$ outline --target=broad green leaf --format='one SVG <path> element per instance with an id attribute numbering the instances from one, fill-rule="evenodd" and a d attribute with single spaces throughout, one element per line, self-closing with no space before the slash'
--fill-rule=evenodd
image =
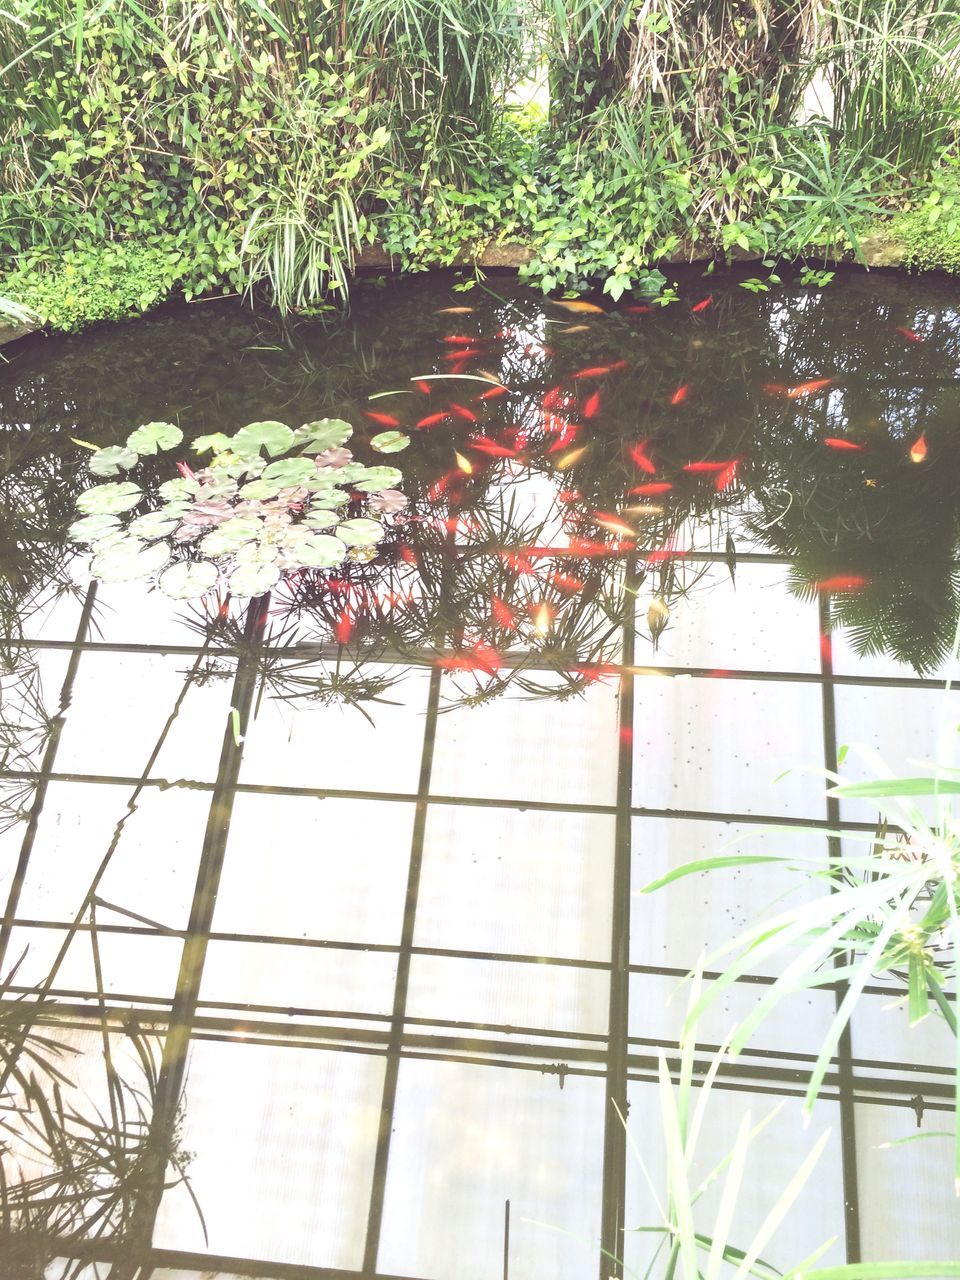
<path id="1" fill-rule="evenodd" d="M 111 532 L 119 529 L 119 516 L 107 514 L 95 514 L 83 517 L 70 525 L 67 536 L 72 541 L 79 543 L 89 544 Z"/>
<path id="2" fill-rule="evenodd" d="M 303 482 L 304 487 L 313 492 L 322 493 L 333 490 L 341 478 L 339 472 L 332 469 L 315 468 L 313 475 Z"/>
<path id="3" fill-rule="evenodd" d="M 237 516 L 223 522 L 204 537 L 198 547 L 204 555 L 215 557 L 237 551 L 243 545 L 257 538 L 263 530 L 263 523 L 257 516 Z"/>
<path id="4" fill-rule="evenodd" d="M 301 457 L 291 457 L 278 460 L 267 465 L 262 473 L 261 480 L 265 482 L 281 481 L 284 488 L 300 485 L 317 474 L 317 468 L 312 459 Z"/>
<path id="5" fill-rule="evenodd" d="M 194 452 L 204 452 L 211 451 L 218 453 L 230 449 L 230 438 L 222 431 L 198 436 L 190 446 Z"/>
<path id="6" fill-rule="evenodd" d="M 883 779 L 859 783 L 841 784 L 830 789 L 827 794 L 832 796 L 856 798 L 875 798 L 909 796 L 921 796 L 937 794 L 960 794 L 960 782 L 956 782 L 932 777 Z"/>
<path id="7" fill-rule="evenodd" d="M 348 484 L 363 476 L 367 469 L 363 464 L 355 462 L 351 462 L 339 468 L 335 469 L 333 473 L 337 484 Z"/>
<path id="8" fill-rule="evenodd" d="M 158 492 L 160 497 L 167 502 L 171 502 L 191 497 L 197 493 L 201 486 L 197 480 L 186 477 L 177 477 L 160 484 Z"/>
<path id="9" fill-rule="evenodd" d="M 229 589 L 233 595 L 241 597 L 256 596 L 266 591 L 276 583 L 280 576 L 279 567 L 273 563 L 265 564 L 242 564 L 229 577 Z"/>
<path id="10" fill-rule="evenodd" d="M 183 431 L 174 424 L 162 422 L 152 422 L 136 428 L 128 437 L 126 443 L 128 448 L 141 455 L 152 455 L 175 446 L 183 440 Z"/>
<path id="11" fill-rule="evenodd" d="M 303 524 L 312 529 L 320 529 L 329 528 L 336 524 L 339 518 L 337 512 L 332 509 L 319 509 L 315 507 L 311 507 L 303 518 Z"/>
<path id="12" fill-rule="evenodd" d="M 266 500 L 277 496 L 283 488 L 289 487 L 282 479 L 269 480 L 257 479 L 252 480 L 241 486 L 240 497 L 245 500 Z"/>
<path id="13" fill-rule="evenodd" d="M 329 493 L 322 491 L 311 499 L 310 506 L 311 511 L 331 510 L 341 507 L 350 501 L 350 494 L 338 489 L 332 489 Z"/>
<path id="14" fill-rule="evenodd" d="M 666 875 L 646 885 L 641 889 L 641 893 L 651 893 L 684 877 L 710 870 L 754 864 L 790 861 L 776 855 L 730 855 L 696 860 L 674 869 Z"/>
<path id="15" fill-rule="evenodd" d="M 138 551 L 129 549 L 129 543 L 113 547 L 94 558 L 91 568 L 92 576 L 108 583 L 130 581 L 146 578 L 161 570 L 171 556 L 168 547 L 162 543 L 156 543 Z"/>
<path id="16" fill-rule="evenodd" d="M 350 546 L 375 546 L 384 535 L 384 528 L 377 521 L 364 518 L 358 518 L 346 521 L 337 526 L 337 537 Z"/>
<path id="17" fill-rule="evenodd" d="M 167 507 L 157 511 L 147 513 L 133 519 L 127 527 L 127 531 L 140 539 L 149 540 L 166 536 L 175 530 L 180 514 L 172 515 Z"/>
<path id="18" fill-rule="evenodd" d="M 343 419 L 324 418 L 302 425 L 295 433 L 297 442 L 313 450 L 322 451 L 345 443 L 353 435 L 353 427 Z"/>
<path id="19" fill-rule="evenodd" d="M 279 548 L 276 544 L 256 542 L 251 541 L 244 544 L 237 549 L 235 558 L 238 564 L 258 565 L 272 563 L 279 557 Z"/>
<path id="20" fill-rule="evenodd" d="M 331 567 L 342 564 L 347 553 L 347 546 L 340 538 L 323 534 L 317 534 L 297 544 L 296 555 L 302 565 L 312 567 Z"/>
<path id="21" fill-rule="evenodd" d="M 371 448 L 380 453 L 395 453 L 407 448 L 410 443 L 410 437 L 401 431 L 387 431 L 374 436 L 370 441 Z"/>
<path id="22" fill-rule="evenodd" d="M 189 561 L 182 561 L 165 570 L 160 577 L 158 585 L 165 594 L 174 599 L 194 599 L 203 595 L 216 585 L 219 575 L 217 567 L 208 561 L 193 562 Z"/>
<path id="23" fill-rule="evenodd" d="M 960 1276 L 960 1261 L 938 1262 L 923 1261 L 919 1262 L 877 1262 L 855 1263 L 832 1267 L 803 1270 L 791 1270 L 783 1274 L 782 1280 L 943 1280 Z"/>
<path id="24" fill-rule="evenodd" d="M 121 469 L 127 470 L 136 465 L 139 456 L 134 450 L 120 446 L 110 446 L 98 450 L 89 460 L 88 465 L 89 469 L 93 474 L 101 476 L 109 476 L 116 475 Z"/>
<path id="25" fill-rule="evenodd" d="M 365 467 L 364 473 L 353 481 L 353 487 L 361 492 L 370 493 L 379 492 L 385 489 L 393 488 L 402 481 L 402 474 L 397 468 L 386 466 Z"/>
<path id="26" fill-rule="evenodd" d="M 128 481 L 108 483 L 96 486 L 79 495 L 76 502 L 77 509 L 85 514 L 112 514 L 126 511 L 137 505 L 142 495 L 139 486 Z"/>
<path id="27" fill-rule="evenodd" d="M 242 457 L 252 457 L 260 454 L 261 449 L 265 449 L 269 456 L 275 457 L 288 451 L 292 446 L 294 439 L 294 432 L 286 425 L 275 421 L 262 421 L 249 424 L 238 431 L 233 437 L 230 443 L 233 451 Z"/>

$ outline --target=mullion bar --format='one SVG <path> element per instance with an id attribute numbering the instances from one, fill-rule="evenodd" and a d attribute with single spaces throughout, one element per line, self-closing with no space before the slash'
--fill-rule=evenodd
<path id="1" fill-rule="evenodd" d="M 836 1056 L 839 1092 L 841 1155 L 847 1263 L 861 1262 L 861 1252 L 855 1111 L 853 1100 L 854 1081 L 850 1024 L 846 1024 L 839 1039 Z M 828 773 L 835 774 L 838 767 L 838 752 L 829 605 L 827 597 L 821 596 L 819 602 L 820 649 L 824 766 Z M 839 800 L 828 794 L 826 800 L 828 825 L 835 829 L 840 817 Z M 838 862 L 841 856 L 840 839 L 831 834 L 827 839 L 830 864 Z M 846 993 L 846 983 L 837 983 L 834 988 L 835 1006 L 839 1008 Z"/>
<path id="2" fill-rule="evenodd" d="M 71 703 L 85 635 L 88 630 L 96 598 L 96 581 L 91 581 L 87 589 L 74 641 L 70 646 L 71 654 L 60 695 L 57 715 L 53 719 L 39 773 L 24 773 L 27 778 L 36 778 L 36 787 L 27 827 L 8 895 L 0 932 L 0 972 L 4 965 L 14 920 L 27 873 L 65 721 L 65 717 Z"/>
<path id="3" fill-rule="evenodd" d="M 402 928 L 379 1125 L 363 1259 L 363 1275 L 375 1275 L 380 1244 L 389 1157 L 398 1082 L 419 893 L 429 796 L 439 710 L 442 675 L 436 667 L 431 673 L 424 734 Z"/>
<path id="4" fill-rule="evenodd" d="M 607 1063 L 605 1083 L 602 1180 L 600 1280 L 622 1276 L 623 1236 L 626 1190 L 626 1134 L 629 1026 L 630 947 L 630 900 L 634 701 L 634 678 L 630 671 L 634 661 L 635 631 L 636 562 L 628 561 L 622 594 L 627 609 L 622 636 L 624 667 L 620 680 L 618 707 L 618 760 L 615 829 Z"/>

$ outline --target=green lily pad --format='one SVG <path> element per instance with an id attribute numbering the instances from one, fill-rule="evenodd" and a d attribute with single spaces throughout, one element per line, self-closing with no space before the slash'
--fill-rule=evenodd
<path id="1" fill-rule="evenodd" d="M 220 455 L 213 459 L 210 464 L 212 468 L 230 478 L 237 479 L 244 477 L 253 478 L 261 474 L 266 465 L 266 461 L 259 454 L 245 457 L 235 453 L 230 452 Z"/>
<path id="2" fill-rule="evenodd" d="M 203 554 L 214 557 L 234 552 L 243 545 L 257 538 L 263 529 L 262 521 L 254 516 L 237 516 L 225 521 L 205 536 L 199 545 Z"/>
<path id="3" fill-rule="evenodd" d="M 375 546 L 385 534 L 383 526 L 374 520 L 366 518 L 356 518 L 341 523 L 337 528 L 337 537 L 350 546 Z"/>
<path id="4" fill-rule="evenodd" d="M 279 422 L 271 421 L 263 421 L 249 424 L 238 431 L 230 442 L 232 450 L 242 457 L 251 457 L 259 455 L 261 449 L 265 449 L 268 455 L 272 457 L 285 453 L 291 448 L 294 440 L 294 432 L 287 426 Z"/>
<path id="5" fill-rule="evenodd" d="M 392 453 L 401 451 L 410 445 L 410 437 L 403 432 L 395 431 L 387 431 L 374 436 L 370 441 L 371 448 L 380 453 Z"/>
<path id="6" fill-rule="evenodd" d="M 111 514 L 96 514 L 85 516 L 70 525 L 67 536 L 71 541 L 84 544 L 89 544 L 115 530 L 119 529 L 119 517 Z"/>
<path id="7" fill-rule="evenodd" d="M 229 589 L 234 596 L 247 597 L 259 595 L 274 585 L 280 577 L 280 569 L 276 564 L 242 564 L 229 577 Z"/>
<path id="8" fill-rule="evenodd" d="M 238 565 L 242 564 L 255 565 L 272 563 L 279 557 L 279 548 L 276 544 L 250 541 L 244 544 L 237 549 L 235 558 Z"/>
<path id="9" fill-rule="evenodd" d="M 93 474 L 101 476 L 110 476 L 118 474 L 121 469 L 127 470 L 135 465 L 140 457 L 134 450 L 120 446 L 110 446 L 98 450 L 89 460 L 88 465 L 89 469 Z"/>
<path id="10" fill-rule="evenodd" d="M 296 430 L 295 435 L 297 442 L 317 451 L 322 451 L 342 444 L 353 435 L 353 427 L 343 419 L 324 418 L 305 424 Z"/>
<path id="11" fill-rule="evenodd" d="M 200 453 L 210 451 L 219 453 L 230 448 L 230 438 L 222 431 L 198 436 L 190 446 L 193 451 Z"/>
<path id="12" fill-rule="evenodd" d="M 96 538 L 91 544 L 91 549 L 94 555 L 102 555 L 108 550 L 119 548 L 130 554 L 138 552 L 143 548 L 143 540 L 121 528 L 115 528 Z"/>
<path id="13" fill-rule="evenodd" d="M 148 540 L 164 537 L 173 532 L 179 520 L 179 514 L 171 516 L 166 508 L 161 510 L 150 512 L 133 519 L 127 527 L 127 531 L 138 538 Z"/>
<path id="14" fill-rule="evenodd" d="M 350 495 L 339 489 L 333 489 L 329 492 L 322 492 L 311 498 L 310 507 L 311 511 L 332 510 L 341 507 L 350 502 Z"/>
<path id="15" fill-rule="evenodd" d="M 314 467 L 313 474 L 305 479 L 302 483 L 305 488 L 312 491 L 332 490 L 339 480 L 339 472 L 329 469 L 319 469 Z"/>
<path id="16" fill-rule="evenodd" d="M 355 462 L 351 462 L 333 472 L 336 483 L 341 484 L 351 483 L 355 480 L 360 478 L 366 473 L 367 469 L 363 464 Z"/>
<path id="17" fill-rule="evenodd" d="M 338 537 L 322 534 L 316 534 L 298 543 L 295 554 L 302 565 L 310 567 L 332 567 L 342 564 L 347 554 L 347 545 Z"/>
<path id="18" fill-rule="evenodd" d="M 162 422 L 152 422 L 136 428 L 128 437 L 126 443 L 128 448 L 141 455 L 152 455 L 175 446 L 183 440 L 183 431 L 174 424 Z"/>
<path id="19" fill-rule="evenodd" d="M 364 474 L 353 481 L 353 487 L 362 492 L 369 493 L 379 492 L 385 489 L 392 488 L 402 482 L 402 474 L 397 468 L 386 466 L 365 467 Z"/>
<path id="20" fill-rule="evenodd" d="M 318 529 L 329 528 L 336 524 L 339 518 L 335 509 L 318 509 L 312 506 L 303 518 L 303 525 L 311 529 Z"/>
<path id="21" fill-rule="evenodd" d="M 91 568 L 92 576 L 105 582 L 111 583 L 144 579 L 159 571 L 168 562 L 170 555 L 168 547 L 160 542 L 138 550 L 131 549 L 128 542 L 110 548 L 94 558 Z"/>
<path id="22" fill-rule="evenodd" d="M 261 480 L 265 482 L 281 480 L 284 487 L 299 486 L 318 474 L 316 466 L 311 459 L 303 457 L 291 457 L 278 460 L 267 465 L 262 473 Z"/>
<path id="23" fill-rule="evenodd" d="M 193 562 L 189 561 L 182 561 L 165 570 L 158 581 L 158 585 L 165 594 L 174 599 L 194 599 L 203 595 L 216 585 L 219 575 L 217 566 L 208 561 Z"/>
<path id="24" fill-rule="evenodd" d="M 129 510 L 139 502 L 142 495 L 139 486 L 128 481 L 108 483 L 92 487 L 79 495 L 76 501 L 77 508 L 84 514 L 112 514 Z"/>
<path id="25" fill-rule="evenodd" d="M 277 496 L 283 488 L 288 487 L 283 480 L 270 480 L 258 479 L 249 481 L 240 488 L 240 495 L 241 499 L 258 500 L 270 499 Z"/>
<path id="26" fill-rule="evenodd" d="M 158 492 L 160 497 L 167 502 L 171 502 L 190 497 L 196 494 L 200 487 L 199 482 L 188 477 L 177 477 L 160 484 Z"/>

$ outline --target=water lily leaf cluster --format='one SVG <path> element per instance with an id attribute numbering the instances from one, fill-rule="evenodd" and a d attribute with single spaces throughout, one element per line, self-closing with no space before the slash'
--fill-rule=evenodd
<path id="1" fill-rule="evenodd" d="M 173 599 L 195 599 L 223 585 L 236 597 L 252 597 L 272 588 L 284 575 L 303 569 L 333 569 L 348 561 L 369 561 L 388 530 L 381 518 L 402 511 L 408 499 L 397 487 L 403 477 L 396 467 L 358 463 L 345 445 L 352 435 L 352 425 L 340 419 L 320 419 L 295 429 L 276 421 L 254 422 L 229 435 L 219 432 L 196 438 L 192 451 L 210 457 L 197 469 L 178 461 L 178 474 L 150 489 L 126 477 L 92 485 L 77 498 L 78 517 L 69 529 L 69 539 L 92 550 L 92 575 L 108 583 L 152 579 Z M 141 458 L 174 448 L 183 440 L 181 429 L 169 423 L 149 423 L 131 432 L 124 445 L 96 449 L 87 463 L 94 477 L 115 477 L 135 469 Z"/>

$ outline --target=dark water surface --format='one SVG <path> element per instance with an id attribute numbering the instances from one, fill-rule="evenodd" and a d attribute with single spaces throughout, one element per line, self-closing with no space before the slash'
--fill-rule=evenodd
<path id="1" fill-rule="evenodd" d="M 877 825 L 868 801 L 826 801 L 824 768 L 866 778 L 876 771 L 861 744 L 899 773 L 935 759 L 960 718 L 950 677 L 960 581 L 960 294 L 954 282 L 850 274 L 822 292 L 790 284 L 754 295 L 737 280 L 688 275 L 670 308 L 572 311 L 497 277 L 461 293 L 445 277 L 359 286 L 347 316 L 282 325 L 231 300 L 171 308 L 133 324 L 14 346 L 1 370 L 4 692 L 0 781 L 3 973 L 23 957 L 6 993 L 60 1002 L 53 1037 L 79 1051 L 64 1069 L 110 1118 L 109 1062 L 136 1081 L 136 1046 L 151 1045 L 160 1079 L 147 1084 L 137 1177 L 106 1221 L 166 1275 L 400 1276 L 439 1280 L 573 1280 L 611 1273 L 602 1247 L 642 1275 L 659 1238 L 631 1229 L 659 1225 L 667 1194 L 657 1054 L 676 1055 L 688 969 L 774 905 L 795 880 L 782 868 L 690 879 L 648 897 L 639 889 L 668 870 L 750 835 L 753 851 L 830 856 L 824 823 L 853 837 Z M 883 1145 L 950 1126 L 952 1039 L 932 1018 L 912 1029 L 887 989 L 864 995 L 807 1129 L 799 1101 L 836 1004 L 831 989 L 792 997 L 714 1088 L 695 1168 L 701 1178 L 732 1148 L 742 1118 L 786 1103 L 755 1144 L 730 1238 L 748 1243 L 820 1133 L 831 1130 L 819 1165 L 763 1256 L 784 1270 L 835 1236 L 824 1261 L 960 1257 L 948 1141 Z M 176 603 L 142 583 L 89 585 L 89 559 L 65 541 L 89 455 L 71 439 L 118 445 L 137 424 L 166 419 L 192 437 L 269 418 L 296 425 L 326 416 L 348 419 L 358 459 L 398 465 L 409 500 L 373 561 L 290 576 L 261 602 Z M 698 1070 L 772 974 L 737 984 L 699 1032 Z M 370 452 L 371 412 L 396 416 L 412 444 L 388 458 Z M 189 1161 L 189 1189 L 157 1180 L 172 1137 Z"/>

